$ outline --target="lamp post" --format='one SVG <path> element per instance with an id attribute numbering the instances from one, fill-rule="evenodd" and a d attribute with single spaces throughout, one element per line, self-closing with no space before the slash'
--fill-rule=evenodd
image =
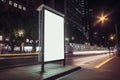
<path id="1" fill-rule="evenodd" d="M 119 56 L 120 56 L 119 51 L 119 44 L 118 37 L 117 24 L 115 24 L 115 28 L 116 40 L 116 48 L 117 50 L 116 55 Z"/>
<path id="2" fill-rule="evenodd" d="M 94 26 L 99 23 L 103 26 L 107 20 L 108 21 L 109 21 L 109 17 L 108 19 L 109 14 L 105 14 L 103 11 L 99 16 L 95 17 L 97 18 L 97 20 L 94 24 Z M 110 45 L 107 43 L 109 42 L 106 42 L 106 40 L 104 36 L 105 42 L 106 43 L 108 44 L 105 45 L 108 47 L 108 48 L 110 52 Z M 111 38 L 112 38 L 112 37 L 111 36 Z"/>
<path id="3" fill-rule="evenodd" d="M 99 23 L 103 26 L 105 23 L 105 22 L 109 20 L 108 18 L 108 14 L 106 14 L 103 12 L 98 16 L 96 16 L 97 20 L 94 24 L 95 27 L 96 24 L 100 24 Z M 105 37 L 106 36 L 102 37 L 105 41 L 106 44 L 106 40 Z M 107 44 L 106 46 L 108 47 Z"/>
<path id="4" fill-rule="evenodd" d="M 98 19 L 95 23 L 94 25 L 95 25 L 99 23 L 101 23 L 103 26 L 106 20 L 107 22 L 109 20 L 108 17 L 109 14 L 100 13 L 102 14 L 99 16 L 97 16 L 97 20 Z M 118 56 L 120 56 L 119 51 L 119 44 L 118 37 L 117 24 L 115 24 L 115 37 L 116 35 L 115 43 L 117 51 L 116 54 Z M 109 38 L 112 40 L 115 38 L 112 36 Z"/>

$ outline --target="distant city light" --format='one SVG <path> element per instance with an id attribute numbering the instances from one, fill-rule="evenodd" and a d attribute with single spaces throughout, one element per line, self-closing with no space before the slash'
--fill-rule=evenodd
<path id="1" fill-rule="evenodd" d="M 14 35 L 17 37 L 24 37 L 25 33 L 25 30 L 23 29 L 18 29 L 14 31 Z"/>
<path id="2" fill-rule="evenodd" d="M 73 35 L 71 39 L 74 40 L 75 40 L 75 37 Z"/>
<path id="3" fill-rule="evenodd" d="M 115 38 L 115 34 L 111 34 L 109 38 L 110 40 L 114 40 Z"/>
<path id="4" fill-rule="evenodd" d="M 5 0 L 1 0 L 1 1 L 10 5 L 16 8 L 26 11 L 26 7 L 22 5 L 18 4 L 18 3 L 11 0 L 8 1 L 8 2 Z"/>
<path id="5" fill-rule="evenodd" d="M 29 41 L 29 39 L 26 39 L 27 44 Z"/>
<path id="6" fill-rule="evenodd" d="M 17 6 L 19 7 L 17 8 L 22 9 L 22 6 L 20 5 Z"/>
<path id="7" fill-rule="evenodd" d="M 2 35 L 0 35 L 0 41 L 2 41 Z"/>
<path id="8" fill-rule="evenodd" d="M 67 37 L 66 36 L 65 41 L 69 41 L 69 38 Z"/>
<path id="9" fill-rule="evenodd" d="M 27 8 L 23 6 L 23 10 L 25 11 L 26 9 Z"/>
<path id="10" fill-rule="evenodd" d="M 30 43 L 33 43 L 33 40 L 30 40 Z"/>
<path id="11" fill-rule="evenodd" d="M 13 3 L 15 4 L 13 6 L 17 8 L 17 3 Z"/>
<path id="12" fill-rule="evenodd" d="M 24 35 L 24 30 L 21 29 L 17 31 L 17 35 L 20 37 L 23 37 Z"/>
<path id="13" fill-rule="evenodd" d="M 9 38 L 4 39 L 7 41 L 9 41 Z"/>
<path id="14" fill-rule="evenodd" d="M 12 1 L 10 0 L 9 3 L 9 5 L 12 5 Z"/>

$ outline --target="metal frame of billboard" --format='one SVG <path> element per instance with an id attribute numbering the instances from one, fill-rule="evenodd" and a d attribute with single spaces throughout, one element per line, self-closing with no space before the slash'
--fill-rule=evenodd
<path id="1" fill-rule="evenodd" d="M 45 10 L 47 10 L 55 14 L 64 18 L 64 15 L 57 11 L 43 4 L 41 5 L 37 8 L 37 11 L 39 11 L 39 47 L 41 47 L 41 51 L 39 53 L 40 56 L 37 56 L 41 58 L 40 59 L 41 63 L 40 61 L 41 65 L 41 73 L 45 72 L 44 71 L 44 63 L 45 65 L 44 56 L 45 56 L 44 53 L 44 43 L 45 45 L 44 40 L 44 36 L 45 38 L 44 33 L 44 26 L 45 28 L 44 21 L 44 14 Z M 56 60 L 53 61 L 63 61 L 63 65 L 65 66 L 65 53 L 63 53 L 64 55 L 64 59 Z M 52 61 L 47 61 L 50 62 L 54 62 Z M 62 36 L 64 37 L 64 35 Z M 63 38 L 63 39 L 64 39 L 65 38 Z M 64 45 L 64 42 L 63 43 Z M 65 48 L 64 49 L 65 51 Z"/>

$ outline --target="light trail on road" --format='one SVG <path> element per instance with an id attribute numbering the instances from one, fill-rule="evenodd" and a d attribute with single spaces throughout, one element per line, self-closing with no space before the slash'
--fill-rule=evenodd
<path id="1" fill-rule="evenodd" d="M 81 54 L 79 55 L 91 54 L 99 54 L 108 53 L 110 51 L 108 50 L 96 50 L 98 51 L 94 50 L 96 51 L 85 51 L 73 52 L 74 55 L 78 55 Z"/>

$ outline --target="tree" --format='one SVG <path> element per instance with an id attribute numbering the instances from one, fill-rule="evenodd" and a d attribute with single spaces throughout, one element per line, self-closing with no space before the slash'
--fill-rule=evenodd
<path id="1" fill-rule="evenodd" d="M 21 28 L 22 29 L 15 29 L 14 31 L 14 35 L 16 38 L 16 44 L 20 46 L 20 52 L 23 52 L 24 50 L 24 45 L 25 41 L 24 43 L 25 30 Z"/>

